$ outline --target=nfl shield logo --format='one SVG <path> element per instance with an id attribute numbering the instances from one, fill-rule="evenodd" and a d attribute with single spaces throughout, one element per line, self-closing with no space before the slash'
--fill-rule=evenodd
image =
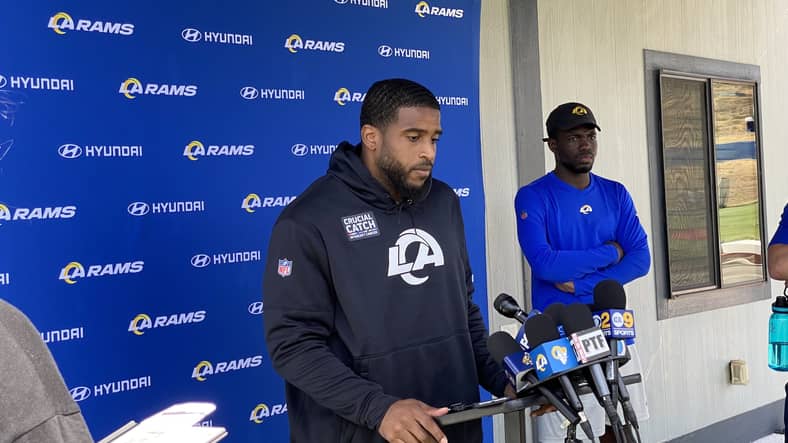
<path id="1" fill-rule="evenodd" d="M 291 275 L 293 261 L 285 259 L 278 259 L 278 273 L 282 278 L 287 277 Z"/>

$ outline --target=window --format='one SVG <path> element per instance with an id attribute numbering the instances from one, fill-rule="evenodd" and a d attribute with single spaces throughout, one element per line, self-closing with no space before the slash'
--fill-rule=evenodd
<path id="1" fill-rule="evenodd" d="M 768 298 L 765 263 L 765 238 L 762 220 L 762 183 L 758 126 L 758 68 L 754 66 L 651 51 L 646 51 L 646 78 L 652 193 L 654 266 L 657 281 L 658 319 Z"/>

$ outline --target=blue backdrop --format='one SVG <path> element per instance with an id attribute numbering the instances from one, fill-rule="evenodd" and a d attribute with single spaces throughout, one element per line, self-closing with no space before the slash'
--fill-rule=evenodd
<path id="1" fill-rule="evenodd" d="M 478 302 L 486 317 L 484 222 L 478 106 L 478 51 L 480 0 L 365 0 L 136 2 L 130 3 L 83 0 L 8 3 L 0 21 L 0 177 L 0 295 L 24 311 L 41 331 L 97 440 L 131 419 L 139 420 L 178 401 L 205 400 L 218 404 L 208 424 L 227 427 L 231 442 L 286 442 L 288 433 L 283 384 L 270 366 L 263 339 L 261 279 L 270 230 L 281 209 L 326 169 L 329 155 L 341 140 L 357 142 L 360 101 L 373 80 L 401 76 L 424 83 L 440 98 L 443 130 L 434 174 L 453 186 L 462 201 Z"/>

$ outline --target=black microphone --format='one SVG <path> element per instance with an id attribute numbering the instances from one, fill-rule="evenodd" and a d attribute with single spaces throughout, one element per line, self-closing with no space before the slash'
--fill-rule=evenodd
<path id="1" fill-rule="evenodd" d="M 546 315 L 554 320 L 557 326 L 558 331 L 561 336 L 565 336 L 565 332 L 563 326 L 562 316 L 563 316 L 566 305 L 560 302 L 556 302 L 547 306 L 544 310 L 543 314 Z"/>
<path id="2" fill-rule="evenodd" d="M 500 293 L 494 301 L 493 305 L 497 312 L 506 317 L 516 319 L 523 324 L 527 321 L 527 315 L 520 307 L 515 299 L 506 293 Z"/>
<path id="3" fill-rule="evenodd" d="M 488 350 L 494 360 L 503 367 L 510 382 L 518 394 L 526 391 L 532 387 L 530 382 L 525 379 L 525 374 L 533 369 L 529 354 L 523 350 L 511 337 L 507 332 L 500 331 L 490 335 L 487 341 Z M 511 346 L 513 342 L 516 346 Z"/>
<path id="4" fill-rule="evenodd" d="M 490 336 L 487 343 L 489 351 L 494 360 L 502 366 L 510 377 L 515 376 L 515 384 L 521 384 L 520 379 L 529 383 L 523 384 L 522 389 L 517 392 L 518 395 L 535 388 L 552 405 L 572 424 L 576 424 L 580 422 L 580 417 L 565 403 L 554 393 L 538 380 L 532 370 L 525 370 L 521 363 L 527 354 L 510 335 L 503 331 L 499 331 Z M 526 358 L 530 359 L 530 355 Z"/>
<path id="5" fill-rule="evenodd" d="M 602 281 L 595 286 L 594 291 L 594 305 L 597 311 L 604 311 L 613 309 L 620 310 L 626 309 L 626 295 L 623 286 L 616 280 L 609 279 Z M 616 395 L 620 398 L 626 423 L 631 425 L 639 432 L 639 426 L 636 414 L 632 405 L 629 393 L 619 371 L 617 358 L 615 358 L 607 364 L 606 378 L 611 385 L 611 391 L 614 397 L 614 404 Z M 614 357 L 620 357 L 622 347 L 626 354 L 626 345 L 620 340 L 611 336 L 608 339 L 609 345 L 613 353 Z"/>
<path id="6" fill-rule="evenodd" d="M 579 360 L 583 363 L 592 362 L 597 359 L 606 357 L 610 355 L 610 350 L 602 332 L 595 324 L 589 306 L 582 304 L 577 303 L 566 306 L 563 316 L 563 323 L 567 336 L 571 337 L 571 341 Z M 610 390 L 603 370 L 599 363 L 593 363 L 588 366 L 591 377 L 593 389 L 608 417 L 617 442 L 623 441 L 621 425 L 616 408 L 613 402 Z"/>
<path id="7" fill-rule="evenodd" d="M 559 339 L 560 337 L 556 323 L 550 316 L 543 314 L 537 314 L 528 319 L 524 326 L 524 333 L 528 340 L 529 346 L 533 349 L 544 343 Z M 558 375 L 558 380 L 561 387 L 569 404 L 576 412 L 580 419 L 579 424 L 589 439 L 594 440 L 593 430 L 584 412 L 584 408 L 575 387 L 565 372 L 564 374 Z M 554 314 L 558 314 L 563 309 L 563 305 L 553 308 Z"/>

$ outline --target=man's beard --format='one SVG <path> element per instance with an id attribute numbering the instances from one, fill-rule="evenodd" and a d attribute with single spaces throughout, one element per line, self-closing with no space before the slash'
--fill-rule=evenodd
<path id="1" fill-rule="evenodd" d="M 559 161 L 563 167 L 575 174 L 587 173 L 591 171 L 593 166 L 593 162 L 587 165 L 582 165 L 563 160 Z"/>
<path id="2" fill-rule="evenodd" d="M 407 180 L 408 172 L 402 164 L 395 159 L 388 155 L 388 153 L 383 153 L 377 161 L 377 167 L 381 170 L 391 186 L 400 197 L 402 201 L 407 200 L 420 201 L 424 196 L 429 188 L 428 184 L 431 179 L 431 173 L 421 186 L 410 185 Z M 417 166 L 432 166 L 426 162 Z"/>

